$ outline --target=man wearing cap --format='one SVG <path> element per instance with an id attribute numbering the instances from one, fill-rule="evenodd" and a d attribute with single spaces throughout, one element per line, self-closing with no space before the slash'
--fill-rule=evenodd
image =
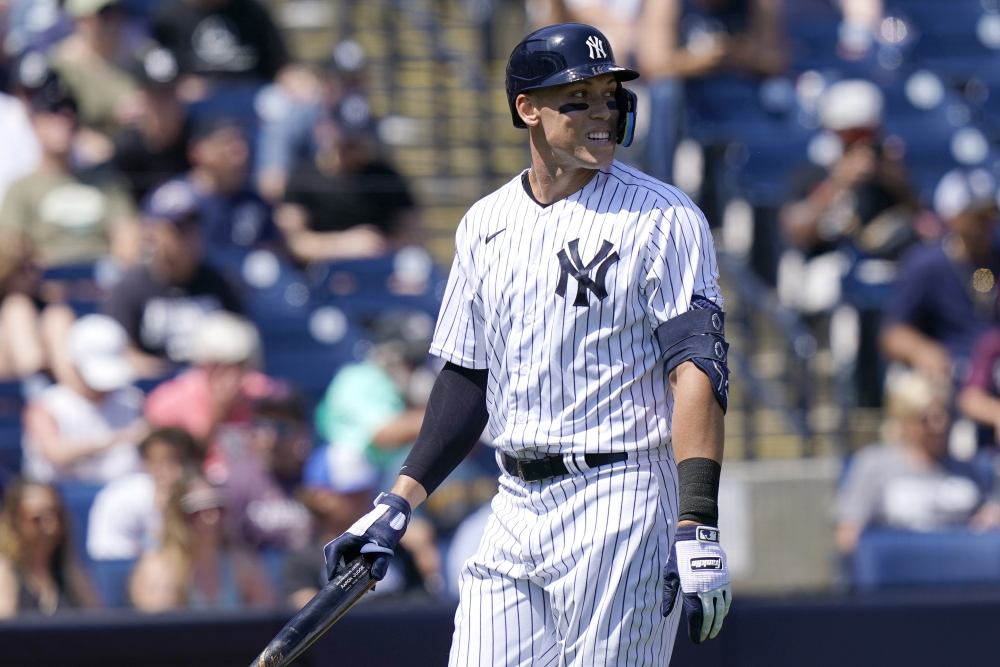
<path id="1" fill-rule="evenodd" d="M 314 131 L 318 148 L 314 157 L 299 166 L 288 181 L 283 204 L 275 210 L 275 219 L 294 258 L 302 262 L 356 259 L 380 256 L 401 245 L 418 241 L 419 215 L 404 178 L 378 156 L 378 143 L 370 108 L 365 97 L 355 94 L 344 98 L 317 122 Z"/>
<path id="2" fill-rule="evenodd" d="M 45 389 L 25 407 L 23 476 L 38 482 L 76 481 L 103 484 L 136 469 L 138 464 L 136 445 L 149 430 L 142 416 L 142 392 L 130 384 L 134 377 L 126 357 L 127 335 L 115 321 L 103 315 L 88 315 L 74 323 L 69 332 L 69 348 L 75 372 L 61 382 Z"/>
<path id="3" fill-rule="evenodd" d="M 154 186 L 189 170 L 187 112 L 177 95 L 178 68 L 176 58 L 168 49 L 152 44 L 138 53 L 129 68 L 141 87 L 131 111 L 132 122 L 113 136 L 114 156 L 102 168 L 112 170 L 129 185 L 134 199 L 140 202 Z"/>
<path id="4" fill-rule="evenodd" d="M 183 181 L 171 181 L 151 193 L 144 204 L 144 232 L 152 252 L 149 262 L 130 271 L 116 284 L 104 306 L 104 311 L 118 321 L 128 333 L 131 344 L 129 357 L 141 377 L 159 377 L 177 364 L 190 362 L 195 333 L 201 321 L 207 314 L 222 310 L 239 313 L 242 306 L 235 292 L 222 276 L 204 263 L 204 239 L 200 224 L 197 196 L 190 184 Z"/>
<path id="5" fill-rule="evenodd" d="M 111 253 L 124 266 L 135 264 L 139 251 L 132 203 L 124 192 L 103 181 L 85 182 L 71 171 L 71 151 L 78 128 L 77 103 L 62 80 L 47 67 L 43 56 L 36 53 L 25 57 L 19 65 L 19 94 L 28 104 L 31 123 L 42 149 L 42 160 L 35 172 L 13 183 L 7 192 L 0 210 L 0 246 L 8 256 L 19 251 L 30 254 L 35 263 L 44 268 L 93 262 Z"/>
<path id="6" fill-rule="evenodd" d="M 884 102 L 882 93 L 875 84 L 864 80 L 845 80 L 832 85 L 822 98 L 820 115 L 824 128 L 836 135 L 843 147 L 843 154 L 827 168 L 813 165 L 795 170 L 792 200 L 784 205 L 778 216 L 785 242 L 812 257 L 837 249 L 843 240 L 851 238 L 870 254 L 894 253 L 914 239 L 906 227 L 896 242 L 892 249 L 877 247 L 866 239 L 866 227 L 879 223 L 880 217 L 891 211 L 906 212 L 906 223 L 916 210 L 916 201 L 901 160 L 883 150 L 880 133 Z"/>
<path id="7" fill-rule="evenodd" d="M 313 128 L 329 107 L 334 107 L 344 98 L 351 95 L 365 95 L 367 84 L 366 59 L 361 45 L 352 38 L 338 43 L 327 58 L 322 61 L 319 79 L 302 94 L 297 95 L 286 87 L 273 87 L 268 90 L 266 98 L 270 103 L 259 108 L 261 127 L 256 146 L 255 161 L 255 178 L 258 192 L 268 201 L 277 202 L 283 197 L 289 176 L 298 157 L 312 157 L 316 150 Z"/>
<path id="8" fill-rule="evenodd" d="M 192 123 L 187 152 L 192 167 L 180 180 L 190 185 L 195 195 L 202 229 L 206 243 L 206 256 L 214 266 L 224 266 L 242 258 L 247 252 L 262 245 L 280 245 L 280 235 L 272 220 L 270 207 L 252 190 L 248 172 L 250 152 L 244 126 L 236 118 L 219 117 L 201 119 Z"/>
<path id="9" fill-rule="evenodd" d="M 916 368 L 933 378 L 957 382 L 964 377 L 966 362 L 977 338 L 997 321 L 997 277 L 1000 273 L 1000 257 L 995 236 L 998 211 L 996 182 L 990 173 L 982 169 L 956 169 L 947 173 L 940 181 L 934 193 L 934 208 L 949 230 L 939 243 L 915 248 L 902 262 L 893 297 L 889 303 L 880 340 L 883 353 L 890 359 Z"/>
<path id="10" fill-rule="evenodd" d="M 228 312 L 219 311 L 204 316 L 193 333 L 189 360 L 195 367 L 161 384 L 149 394 L 145 408 L 146 416 L 155 427 L 183 427 L 204 446 L 211 445 L 221 428 L 226 425 L 250 426 L 253 416 L 253 400 L 269 395 L 276 384 L 272 379 L 256 371 L 261 357 L 260 341 L 256 328 L 246 319 Z M 223 481 L 228 469 L 211 470 L 216 463 L 225 465 L 225 451 L 213 451 L 205 472 L 214 483 Z"/>

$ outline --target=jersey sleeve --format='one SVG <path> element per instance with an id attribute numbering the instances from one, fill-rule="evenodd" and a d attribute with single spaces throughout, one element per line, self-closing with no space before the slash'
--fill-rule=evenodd
<path id="1" fill-rule="evenodd" d="M 475 369 L 487 368 L 485 325 L 482 300 L 479 291 L 465 219 L 464 218 L 456 233 L 456 252 L 431 347 L 430 353 L 464 368 Z"/>
<path id="2" fill-rule="evenodd" d="M 718 270 L 713 239 L 704 215 L 690 200 L 685 198 L 676 205 L 652 211 L 653 220 L 645 251 L 641 287 L 648 317 L 653 330 L 668 320 L 690 310 L 692 296 L 700 295 L 722 308 L 723 300 L 718 284 Z"/>

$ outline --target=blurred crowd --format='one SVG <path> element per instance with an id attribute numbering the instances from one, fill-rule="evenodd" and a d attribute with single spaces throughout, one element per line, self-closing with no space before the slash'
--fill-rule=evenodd
<path id="1" fill-rule="evenodd" d="M 356 41 L 340 42 L 325 60 L 306 65 L 293 60 L 267 6 L 255 0 L 0 0 L 0 383 L 10 395 L 0 410 L 22 442 L 5 443 L 0 468 L 0 617 L 77 607 L 124 606 L 143 611 L 304 604 L 326 581 L 321 546 L 351 525 L 389 485 L 418 431 L 437 365 L 427 358 L 434 309 L 391 301 L 349 315 L 329 307 L 307 320 L 300 311 L 334 302 L 364 279 L 335 269 L 347 265 L 412 298 L 429 290 L 419 210 L 406 181 L 388 162 L 368 101 L 365 55 Z M 448 554 L 476 547 L 450 538 L 496 488 L 489 454 L 477 451 L 427 509 L 415 515 L 400 554 L 377 594 L 444 594 Z M 287 380 L 309 362 L 315 350 L 318 382 Z M 293 362 L 272 364 L 272 347 L 292 356 Z M 340 340 L 345 351 L 331 367 L 328 352 Z"/>
<path id="2" fill-rule="evenodd" d="M 370 75 L 360 43 L 342 40 L 322 62 L 294 61 L 268 8 L 258 0 L 0 0 L 0 386 L 16 387 L 14 398 L 0 390 L 0 435 L 15 410 L 17 457 L 0 456 L 0 616 L 104 605 L 149 610 L 304 604 L 326 581 L 321 546 L 351 525 L 392 482 L 418 430 L 438 365 L 427 355 L 435 310 L 384 297 L 430 292 L 419 204 L 387 156 L 367 95 Z M 997 123 L 980 122 L 981 151 L 968 138 L 944 160 L 932 154 L 914 169 L 918 140 L 932 125 L 913 123 L 915 139 L 900 136 L 897 97 L 924 111 L 940 106 L 952 130 L 974 129 L 984 74 L 944 79 L 914 65 L 902 76 L 916 29 L 877 0 L 528 0 L 528 22 L 585 21 L 609 35 L 617 59 L 639 67 L 640 120 L 636 143 L 619 157 L 691 193 L 720 230 L 720 250 L 762 258 L 753 268 L 772 281 L 781 302 L 819 332 L 843 380 L 840 407 L 884 407 L 884 437 L 848 457 L 833 510 L 837 548 L 849 558 L 873 529 L 922 533 L 962 530 L 990 536 L 1000 525 L 995 466 L 1000 419 L 1000 341 Z M 477 544 L 498 477 L 491 451 L 482 444 L 415 515 L 389 575 L 375 594 L 446 594 Z M 800 164 L 781 160 L 780 196 L 751 203 L 772 213 L 773 229 L 750 232 L 752 251 L 733 243 L 729 204 L 766 178 L 745 145 L 772 132 L 779 152 L 803 138 Z M 807 67 L 787 24 L 793 12 L 813 16 L 833 35 L 815 68 Z M 351 349 L 327 375 L 315 345 L 343 340 Z M 370 295 L 356 313 L 326 308 L 353 291 Z M 370 286 L 361 266 L 394 272 L 390 281 Z M 997 2 L 982 0 L 982 16 L 997 16 Z M 305 303 L 323 317 L 296 319 Z"/>

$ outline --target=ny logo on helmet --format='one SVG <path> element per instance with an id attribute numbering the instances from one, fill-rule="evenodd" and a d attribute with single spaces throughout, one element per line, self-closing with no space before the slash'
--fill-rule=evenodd
<path id="1" fill-rule="evenodd" d="M 589 56 L 591 59 L 602 58 L 606 58 L 607 56 L 602 40 L 595 35 L 589 37 L 586 41 L 589 51 Z"/>
<path id="2" fill-rule="evenodd" d="M 613 245 L 609 241 L 605 240 L 594 258 L 585 265 L 579 253 L 579 238 L 568 242 L 569 255 L 565 249 L 560 250 L 557 256 L 560 266 L 560 273 L 555 292 L 558 296 L 565 297 L 570 274 L 577 280 L 578 286 L 576 297 L 573 305 L 579 307 L 585 307 L 589 306 L 587 291 L 591 291 L 601 301 L 609 295 L 605 287 L 605 280 L 607 272 L 612 265 L 619 261 L 619 256 L 617 252 L 611 253 Z M 589 273 L 596 267 L 597 271 L 594 279 L 590 278 Z"/>

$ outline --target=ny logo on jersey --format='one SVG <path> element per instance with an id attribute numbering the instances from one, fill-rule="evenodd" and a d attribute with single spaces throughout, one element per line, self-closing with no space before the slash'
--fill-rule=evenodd
<path id="1" fill-rule="evenodd" d="M 606 58 L 606 52 L 602 40 L 595 35 L 594 35 L 585 40 L 589 50 L 589 56 L 591 59 L 602 58 Z"/>
<path id="2" fill-rule="evenodd" d="M 613 245 L 605 239 L 602 246 L 593 259 L 585 265 L 579 253 L 579 238 L 568 242 L 569 255 L 565 249 L 561 250 L 557 255 L 560 266 L 560 275 L 555 292 L 558 296 L 565 297 L 569 275 L 577 280 L 578 286 L 576 297 L 573 305 L 579 307 L 585 307 L 589 306 L 587 290 L 591 291 L 601 301 L 609 295 L 605 287 L 605 280 L 608 269 L 620 259 L 617 252 L 611 253 Z M 590 278 L 589 274 L 597 266 L 597 271 L 594 279 Z"/>

